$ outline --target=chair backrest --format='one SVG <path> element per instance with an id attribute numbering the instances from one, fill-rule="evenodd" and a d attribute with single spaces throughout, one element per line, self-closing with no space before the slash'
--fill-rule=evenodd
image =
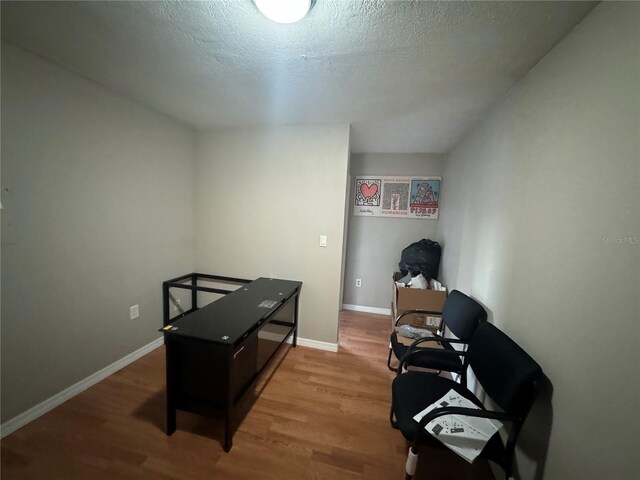
<path id="1" fill-rule="evenodd" d="M 479 323 L 486 321 L 486 312 L 480 304 L 465 294 L 457 290 L 452 290 L 448 296 L 443 306 L 442 315 L 443 321 L 446 327 L 458 338 L 465 341 L 470 339 Z"/>
<path id="2" fill-rule="evenodd" d="M 479 383 L 492 400 L 506 412 L 524 417 L 527 415 L 535 396 L 535 383 L 542 371 L 539 365 L 518 345 L 498 328 L 487 322 L 482 322 L 477 328 L 469 345 L 467 353 L 467 359 Z"/>

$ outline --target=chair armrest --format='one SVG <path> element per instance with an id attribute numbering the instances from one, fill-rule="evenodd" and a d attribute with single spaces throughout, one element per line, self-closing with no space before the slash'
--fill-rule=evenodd
<path id="1" fill-rule="evenodd" d="M 461 344 L 467 343 L 459 340 L 452 340 L 441 338 L 436 338 L 427 337 L 416 340 L 402 357 L 397 370 L 397 375 L 400 375 L 404 367 L 411 365 L 411 358 L 427 352 L 434 353 L 441 357 L 463 357 L 467 355 L 467 351 L 459 351 L 454 349 L 450 350 L 446 350 L 437 348 L 422 347 L 418 348 L 414 345 L 428 341 L 437 341 L 438 343 Z M 452 370 L 458 373 L 467 367 L 465 365 L 463 369 L 457 370 Z"/>
<path id="2" fill-rule="evenodd" d="M 409 346 L 409 350 L 411 350 L 418 346 L 419 344 L 430 341 L 436 341 L 441 344 L 444 343 L 450 345 L 457 344 L 464 345 L 468 345 L 469 342 L 463 340 L 446 338 L 439 335 L 434 334 L 433 336 L 423 337 L 416 340 Z"/>
<path id="3" fill-rule="evenodd" d="M 400 319 L 407 315 L 412 314 L 418 313 L 419 314 L 430 314 L 441 315 L 441 312 L 432 311 L 420 309 L 413 309 L 411 310 L 404 311 L 404 312 L 397 316 L 394 322 L 394 326 L 397 326 Z"/>
<path id="4" fill-rule="evenodd" d="M 517 422 L 521 421 L 521 418 L 504 412 L 489 410 L 476 409 L 464 407 L 448 407 L 437 408 L 426 414 L 418 423 L 419 425 L 418 432 L 414 441 L 414 448 L 418 446 L 423 435 L 428 433 L 424 427 L 431 421 L 436 418 L 447 415 L 460 415 L 474 417 L 493 419 L 505 422 Z"/>

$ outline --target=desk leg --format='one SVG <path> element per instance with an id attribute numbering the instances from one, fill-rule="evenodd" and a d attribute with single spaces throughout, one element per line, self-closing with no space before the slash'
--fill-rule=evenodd
<path id="1" fill-rule="evenodd" d="M 226 411 L 225 428 L 224 446 L 223 446 L 225 453 L 228 453 L 232 447 L 233 428 L 232 421 L 233 416 L 232 415 L 232 407 L 227 407 Z"/>
<path id="2" fill-rule="evenodd" d="M 168 407 L 167 410 L 167 427 L 166 432 L 169 437 L 171 435 L 175 432 L 176 428 L 176 409 L 174 408 Z"/>
<path id="3" fill-rule="evenodd" d="M 294 323 L 294 329 L 292 345 L 294 347 L 298 346 L 297 345 L 297 337 L 298 321 L 299 299 L 299 292 L 296 292 L 295 297 L 295 302 Z"/>
<path id="4" fill-rule="evenodd" d="M 175 365 L 173 352 L 174 346 L 170 341 L 168 342 L 165 341 L 166 367 L 167 410 L 166 415 L 166 435 L 172 435 L 176 429 L 176 414 L 175 391 Z"/>
<path id="5" fill-rule="evenodd" d="M 234 380 L 235 378 L 231 366 L 233 363 L 233 348 L 228 348 L 228 355 L 229 375 L 227 379 L 227 400 L 225 410 L 225 426 L 224 443 L 223 448 L 225 453 L 228 453 L 232 447 L 233 427 L 233 414 L 235 405 L 233 392 L 234 390 Z"/>
<path id="6" fill-rule="evenodd" d="M 231 450 L 232 446 L 232 434 L 230 427 L 231 426 L 227 423 L 225 430 L 224 451 L 226 453 L 227 453 Z"/>

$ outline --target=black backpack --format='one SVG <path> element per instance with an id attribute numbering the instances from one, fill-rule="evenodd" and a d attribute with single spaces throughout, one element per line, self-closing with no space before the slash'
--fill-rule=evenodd
<path id="1" fill-rule="evenodd" d="M 418 242 L 413 243 L 402 250 L 399 268 L 403 275 L 411 274 L 411 276 L 418 276 L 421 272 L 427 280 L 436 279 L 438 274 L 441 255 L 441 247 L 437 242 L 427 239 L 423 239 Z"/>

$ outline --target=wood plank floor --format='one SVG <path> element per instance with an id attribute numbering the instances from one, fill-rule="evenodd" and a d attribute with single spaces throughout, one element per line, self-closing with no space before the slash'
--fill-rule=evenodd
<path id="1" fill-rule="evenodd" d="M 262 391 L 235 434 L 233 449 L 227 455 L 222 451 L 223 422 L 179 411 L 177 431 L 170 437 L 165 435 L 165 387 L 164 348 L 157 349 L 2 440 L 1 445 L 1 475 L 3 480 L 64 479 L 100 480 L 105 479 L 253 479 L 269 480 L 306 479 L 403 479 L 407 447 L 400 433 L 390 427 L 388 420 L 392 374 L 386 369 L 389 323 L 387 316 L 342 311 L 340 325 L 340 350 L 334 353 L 300 347 L 288 349 L 270 379 L 261 385 Z M 461 478 L 449 473 L 443 478 Z M 450 460 L 438 460 L 448 466 Z"/>

